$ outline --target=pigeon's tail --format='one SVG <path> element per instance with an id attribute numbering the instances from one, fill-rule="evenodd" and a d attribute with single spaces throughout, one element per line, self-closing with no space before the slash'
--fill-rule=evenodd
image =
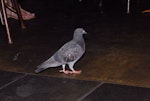
<path id="1" fill-rule="evenodd" d="M 38 73 L 43 71 L 44 70 L 46 69 L 44 68 L 37 68 L 35 71 L 35 73 Z"/>

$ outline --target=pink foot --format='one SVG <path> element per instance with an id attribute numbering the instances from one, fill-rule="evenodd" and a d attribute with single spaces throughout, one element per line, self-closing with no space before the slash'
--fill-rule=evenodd
<path id="1" fill-rule="evenodd" d="M 82 71 L 80 69 L 79 71 L 73 70 L 75 71 L 71 71 L 68 73 L 73 74 L 81 74 Z"/>
<path id="2" fill-rule="evenodd" d="M 71 72 L 67 70 L 59 70 L 59 72 L 64 72 L 62 73 L 68 74 Z"/>

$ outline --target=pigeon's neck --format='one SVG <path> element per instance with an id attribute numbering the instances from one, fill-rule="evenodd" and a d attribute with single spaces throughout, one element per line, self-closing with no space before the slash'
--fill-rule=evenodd
<path id="1" fill-rule="evenodd" d="M 74 35 L 73 40 L 77 42 L 84 41 L 83 36 L 81 35 Z"/>
<path id="2" fill-rule="evenodd" d="M 82 35 L 80 36 L 75 36 L 73 37 L 73 41 L 74 41 L 81 46 L 82 49 L 85 50 L 85 44 L 83 36 Z"/>

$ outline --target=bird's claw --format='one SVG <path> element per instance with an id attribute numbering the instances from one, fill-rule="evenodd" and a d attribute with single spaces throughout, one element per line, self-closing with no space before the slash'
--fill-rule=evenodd
<path id="1" fill-rule="evenodd" d="M 62 72 L 66 74 L 81 74 L 82 71 L 81 70 L 77 71 L 76 70 L 72 71 L 66 70 L 61 70 L 58 72 Z"/>
<path id="2" fill-rule="evenodd" d="M 64 72 L 62 73 L 68 74 L 71 72 L 67 70 L 59 70 L 59 72 Z"/>
<path id="3" fill-rule="evenodd" d="M 80 69 L 79 71 L 73 70 L 75 71 L 70 71 L 70 74 L 81 74 L 82 71 Z"/>

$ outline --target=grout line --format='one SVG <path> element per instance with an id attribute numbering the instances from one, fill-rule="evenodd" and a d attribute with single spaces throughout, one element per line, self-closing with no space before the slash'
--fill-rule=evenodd
<path id="1" fill-rule="evenodd" d="M 75 101 L 81 101 L 86 97 L 89 95 L 98 88 L 104 84 L 104 82 L 101 83 L 92 89 L 84 95 Z"/>
<path id="2" fill-rule="evenodd" d="M 17 79 L 10 82 L 1 87 L 0 86 L 0 90 L 1 90 L 6 87 L 10 85 L 19 80 L 25 77 L 26 76 L 28 75 L 26 74 L 22 76 L 17 78 Z"/>

